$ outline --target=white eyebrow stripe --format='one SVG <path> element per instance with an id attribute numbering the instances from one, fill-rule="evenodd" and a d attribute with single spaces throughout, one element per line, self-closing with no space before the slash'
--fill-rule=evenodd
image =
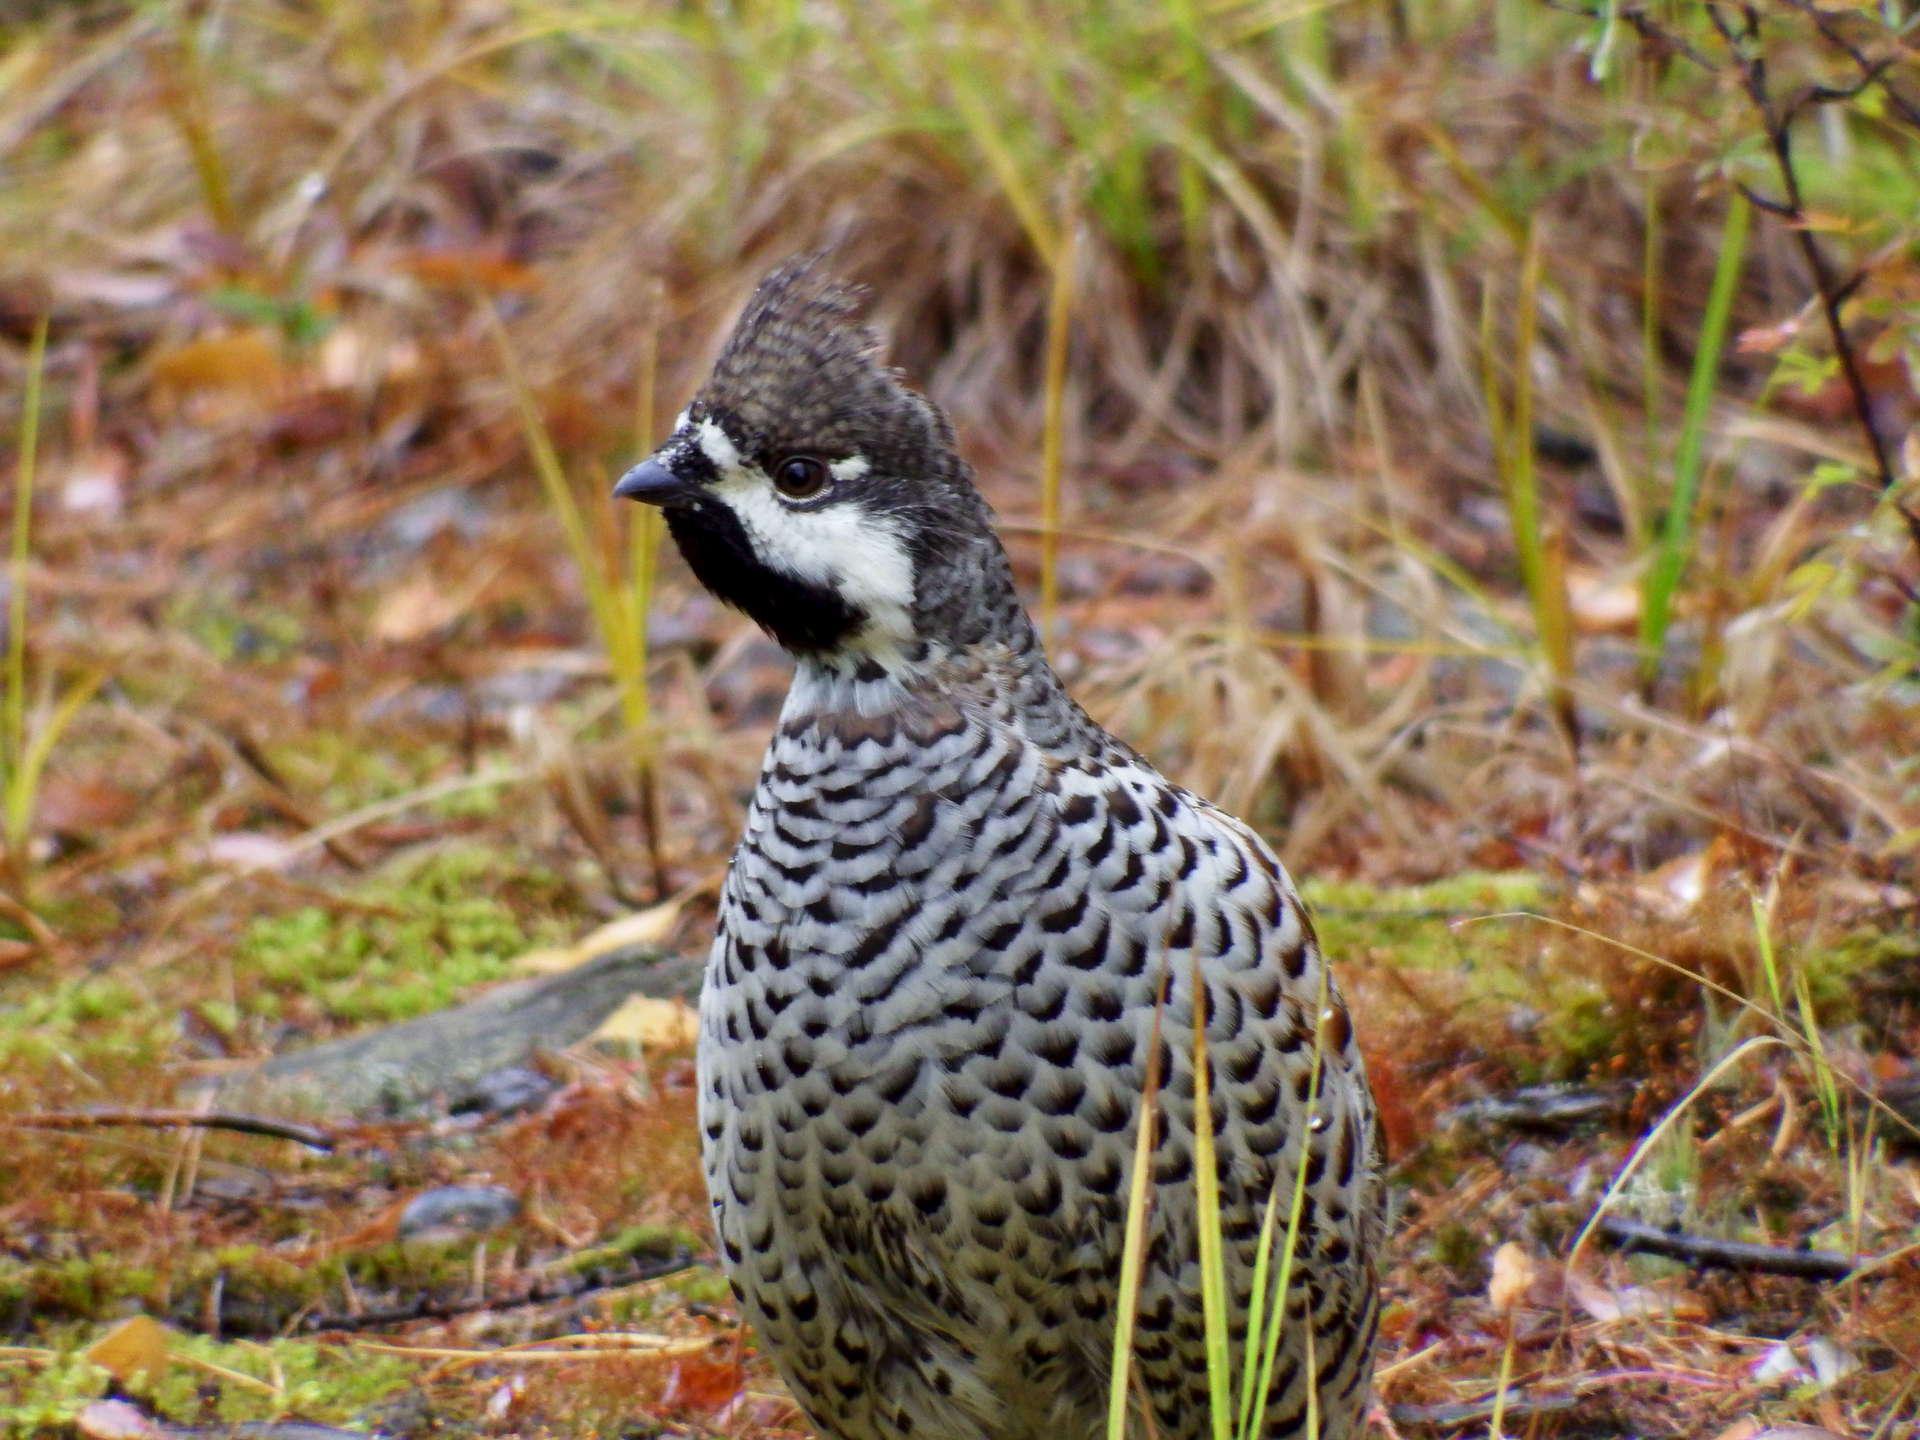
<path id="1" fill-rule="evenodd" d="M 829 472 L 836 482 L 845 482 L 855 480 L 870 472 L 871 466 L 863 456 L 855 455 L 829 465 Z"/>
<path id="2" fill-rule="evenodd" d="M 724 429 L 711 419 L 703 419 L 695 429 L 696 439 L 705 456 L 723 475 L 740 468 L 742 462 L 740 454 L 734 442 Z"/>

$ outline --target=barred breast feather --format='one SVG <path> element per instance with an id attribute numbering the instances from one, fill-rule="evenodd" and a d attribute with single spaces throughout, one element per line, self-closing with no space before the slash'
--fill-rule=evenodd
<path id="1" fill-rule="evenodd" d="M 1056 692 L 1021 693 L 1035 660 L 1020 653 L 934 668 L 910 683 L 875 667 L 804 664 L 770 747 L 726 885 L 702 1006 L 701 1119 L 717 1234 L 741 1303 L 804 1409 L 839 1440 L 1019 1440 L 1093 1436 L 1104 1421 L 1128 1181 L 1157 1022 L 1161 1092 L 1137 1359 L 1156 1432 L 1168 1440 L 1200 1440 L 1207 1415 L 1193 1174 L 1195 978 L 1203 999 L 1229 1288 L 1244 1315 L 1263 1208 L 1305 1165 L 1306 1199 L 1266 1434 L 1303 1434 L 1310 1386 L 1317 1389 L 1319 1435 L 1338 1440 L 1358 1427 L 1377 1312 L 1373 1262 L 1384 1228 L 1378 1133 L 1350 1024 L 1291 880 L 1265 844 L 1241 823 L 1167 780 Z"/>

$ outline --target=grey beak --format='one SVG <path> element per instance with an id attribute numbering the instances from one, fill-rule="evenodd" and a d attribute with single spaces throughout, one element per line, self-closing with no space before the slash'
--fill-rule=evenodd
<path id="1" fill-rule="evenodd" d="M 692 487 L 656 458 L 649 458 L 636 465 L 624 474 L 613 489 L 614 496 L 657 506 L 666 506 L 688 497 L 692 491 Z"/>

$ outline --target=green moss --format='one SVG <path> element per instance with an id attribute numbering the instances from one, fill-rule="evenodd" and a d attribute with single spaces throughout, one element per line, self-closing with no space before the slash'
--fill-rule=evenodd
<path id="1" fill-rule="evenodd" d="M 1462 1280 L 1476 1282 L 1484 1266 L 1488 1247 L 1483 1237 L 1464 1223 L 1454 1221 L 1441 1224 L 1434 1232 L 1432 1243 L 1432 1258 Z"/>
<path id="2" fill-rule="evenodd" d="M 701 1248 L 702 1241 L 691 1232 L 679 1227 L 655 1226 L 631 1226 L 622 1230 L 608 1242 L 582 1250 L 568 1257 L 563 1268 L 578 1273 L 640 1257 L 665 1258 L 683 1250 L 696 1251 Z"/>
<path id="3" fill-rule="evenodd" d="M 687 1302 L 712 1306 L 729 1304 L 731 1298 L 728 1284 L 723 1274 L 718 1269 L 702 1266 L 691 1269 L 672 1278 L 667 1288 Z"/>
<path id="4" fill-rule="evenodd" d="M 87 1064 L 97 1047 L 105 1049 L 119 1065 L 161 1052 L 167 1041 L 168 1014 L 151 1006 L 139 990 L 113 977 L 89 976 L 48 985 L 22 977 L 0 990 L 0 1060 L 39 1062 L 66 1060 Z"/>
<path id="5" fill-rule="evenodd" d="M 300 1340 L 278 1340 L 265 1344 L 222 1344 L 200 1336 L 175 1334 L 173 1352 L 255 1378 L 275 1391 L 217 1378 L 209 1371 L 179 1359 L 156 1377 L 136 1377 L 125 1389 L 168 1420 L 193 1424 L 270 1420 L 292 1415 L 319 1422 L 348 1422 L 416 1382 L 417 1365 L 402 1358 L 359 1349 Z M 48 1364 L 0 1367 L 0 1436 L 37 1436 L 72 1423 L 88 1403 L 108 1395 L 113 1383 L 109 1373 L 85 1360 L 80 1352 L 100 1334 L 98 1329 L 68 1331 L 55 1340 Z"/>
<path id="6" fill-rule="evenodd" d="M 366 743 L 363 737 L 344 731 L 321 728 L 282 739 L 267 747 L 268 757 L 299 791 L 318 795 L 329 811 L 344 811 L 407 794 L 444 776 L 457 757 L 449 747 L 432 741 L 407 745 L 404 749 Z M 436 813 L 445 813 L 438 804 L 428 807 Z"/>
<path id="7" fill-rule="evenodd" d="M 1823 1026 L 1860 1012 L 1863 980 L 1875 989 L 1893 989 L 1920 999 L 1920 935 L 1911 930 L 1858 929 L 1824 946 L 1804 948 L 1789 955 L 1789 963 L 1797 965 L 1807 978 L 1809 990 Z"/>
<path id="8" fill-rule="evenodd" d="M 316 1000 L 329 1016 L 350 1022 L 402 1020 L 443 1008 L 468 988 L 507 976 L 513 959 L 539 944 L 562 939 L 560 924 L 536 912 L 555 900 L 559 882 L 496 850 L 472 847 L 440 851 L 380 875 L 353 893 L 339 911 L 313 906 L 253 922 L 239 947 L 246 977 L 265 983 L 249 988 L 241 1008 L 261 1018 L 277 1015 L 288 996 L 303 995 Z"/>
<path id="9" fill-rule="evenodd" d="M 1510 948 L 1511 927 L 1478 926 L 1463 934 L 1455 925 L 1474 917 L 1541 908 L 1548 900 L 1548 890 L 1540 876 L 1525 872 L 1470 872 L 1420 886 L 1381 888 L 1353 882 L 1307 881 L 1301 888 L 1325 948 L 1336 960 L 1362 958 L 1383 959 L 1401 968 L 1424 970 L 1474 966 L 1490 953 Z"/>
<path id="10" fill-rule="evenodd" d="M 165 620 L 170 629 L 189 635 L 222 663 L 244 662 L 267 663 L 287 658 L 298 651 L 304 631 L 300 619 L 288 613 L 259 607 L 243 607 L 222 596 L 202 591 L 183 596 L 170 606 Z"/>
<path id="11" fill-rule="evenodd" d="M 130 1264 L 111 1256 L 71 1255 L 29 1263 L 17 1261 L 0 1262 L 0 1309 L 23 1309 L 35 1315 L 95 1319 L 112 1317 L 156 1302 L 164 1289 L 160 1276 L 150 1268 Z"/>

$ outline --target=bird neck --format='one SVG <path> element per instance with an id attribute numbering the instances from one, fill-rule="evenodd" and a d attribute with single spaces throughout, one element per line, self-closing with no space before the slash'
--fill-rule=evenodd
<path id="1" fill-rule="evenodd" d="M 1048 661 L 1036 628 L 1017 600 L 991 631 L 967 642 L 919 640 L 883 650 L 848 650 L 798 656 L 794 681 L 783 714 L 783 724 L 856 715 L 872 717 L 932 704 L 957 705 L 987 723 L 1014 728 L 1045 751 L 1066 751 L 1100 733 L 1070 696 Z"/>

